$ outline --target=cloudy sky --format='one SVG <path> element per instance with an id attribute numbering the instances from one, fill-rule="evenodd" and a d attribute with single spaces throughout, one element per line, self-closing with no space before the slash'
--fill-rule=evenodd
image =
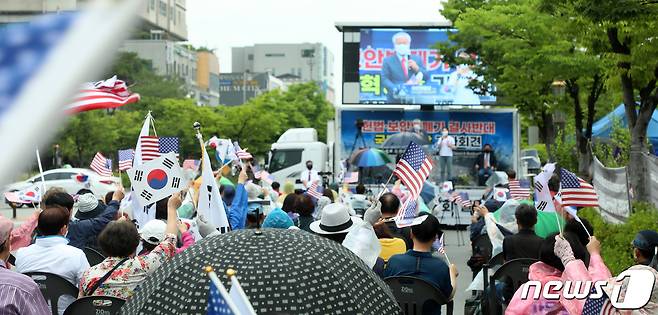
<path id="1" fill-rule="evenodd" d="M 196 46 L 204 46 L 215 49 L 220 61 L 220 72 L 231 72 L 231 47 L 250 45 L 257 43 L 283 43 L 320 42 L 328 46 L 335 56 L 335 78 L 342 78 L 339 70 L 341 63 L 341 37 L 334 24 L 338 22 L 431 22 L 444 20 L 439 12 L 441 0 L 417 0 L 405 1 L 383 0 L 246 0 L 229 1 L 223 0 L 187 0 L 187 20 L 189 41 Z M 337 87 L 340 82 L 334 82 Z"/>

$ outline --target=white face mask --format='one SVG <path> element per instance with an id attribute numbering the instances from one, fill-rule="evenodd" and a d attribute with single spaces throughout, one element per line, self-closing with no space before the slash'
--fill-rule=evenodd
<path id="1" fill-rule="evenodd" d="M 445 136 L 449 135 L 448 134 L 448 131 L 442 131 L 442 135 Z"/>
<path id="2" fill-rule="evenodd" d="M 410 45 L 408 44 L 395 44 L 395 50 L 397 54 L 401 56 L 405 56 L 410 54 Z"/>

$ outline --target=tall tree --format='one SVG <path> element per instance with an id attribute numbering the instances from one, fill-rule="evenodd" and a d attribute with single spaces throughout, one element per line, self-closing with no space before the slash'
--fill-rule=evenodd
<path id="1" fill-rule="evenodd" d="M 591 25 L 605 34 L 605 45 L 598 45 L 607 51 L 603 56 L 613 65 L 609 69 L 609 74 L 617 78 L 623 101 L 631 138 L 629 170 L 629 181 L 634 191 L 634 196 L 639 200 L 649 200 L 648 175 L 642 154 L 648 151 L 646 134 L 649 123 L 658 103 L 658 46 L 656 42 L 658 35 L 658 23 L 655 18 L 658 14 L 658 2 L 649 0 L 576 0 L 556 1 L 542 0 L 544 9 L 574 20 L 580 20 Z"/>
<path id="2" fill-rule="evenodd" d="M 603 90 L 606 78 L 603 74 L 604 65 L 600 57 L 591 50 L 584 49 L 582 42 L 594 39 L 590 30 L 576 27 L 575 23 L 564 18 L 539 11 L 539 1 L 479 1 L 451 0 L 445 5 L 444 16 L 453 19 L 457 32 L 450 37 L 456 44 L 440 45 L 446 60 L 453 63 L 473 63 L 476 71 L 482 75 L 483 82 L 472 82 L 480 89 L 496 86 L 495 93 L 499 95 L 502 101 L 516 106 L 523 115 L 527 115 L 539 128 L 541 137 L 550 155 L 555 132 L 553 118 L 554 109 L 561 107 L 559 95 L 554 95 L 555 81 L 566 81 L 568 95 L 572 105 L 567 109 L 573 116 L 577 130 L 576 134 L 580 171 L 585 172 L 589 169 L 590 155 L 588 144 L 592 134 L 592 127 L 596 111 L 596 105 Z M 463 47 L 478 56 L 478 60 L 460 58 L 452 52 L 458 47 Z M 586 106 L 582 107 L 583 99 Z"/>

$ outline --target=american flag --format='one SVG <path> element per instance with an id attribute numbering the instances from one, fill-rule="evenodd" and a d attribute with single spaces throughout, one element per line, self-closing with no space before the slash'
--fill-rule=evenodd
<path id="1" fill-rule="evenodd" d="M 592 185 L 588 183 L 571 172 L 561 167 L 560 172 L 560 182 L 561 186 L 560 190 L 563 206 L 584 207 L 598 207 L 598 196 Z"/>
<path id="2" fill-rule="evenodd" d="M 190 159 L 185 159 L 182 166 L 183 169 L 188 169 L 196 171 L 199 169 L 200 164 L 200 160 Z"/>
<path id="3" fill-rule="evenodd" d="M 450 195 L 449 200 L 451 202 L 453 202 L 460 205 L 462 208 L 466 208 L 472 206 L 472 203 L 467 192 L 459 192 L 455 191 Z"/>
<path id="4" fill-rule="evenodd" d="M 359 173 L 357 172 L 348 172 L 344 175 L 343 182 L 344 183 L 354 183 L 358 182 L 359 177 Z"/>
<path id="5" fill-rule="evenodd" d="M 176 152 L 176 158 L 179 159 L 179 137 L 162 137 L 158 138 L 157 136 L 143 136 L 140 138 L 142 153 L 142 161 L 145 162 L 158 158 L 162 154 L 172 152 Z"/>
<path id="6" fill-rule="evenodd" d="M 613 307 L 608 296 L 604 294 L 601 298 L 593 299 L 588 298 L 585 303 L 582 310 L 582 315 L 609 315 L 618 314 L 617 310 Z M 590 293 L 590 294 L 594 292 L 594 287 Z"/>
<path id="7" fill-rule="evenodd" d="M 403 206 L 400 210 L 397 217 L 400 220 L 407 220 L 412 219 L 416 217 L 418 213 L 417 209 L 418 205 L 417 203 L 417 199 L 407 199 L 407 200 L 403 205 Z"/>
<path id="8" fill-rule="evenodd" d="M 75 98 L 74 102 L 66 107 L 67 113 L 71 114 L 84 111 L 99 109 L 103 109 L 119 107 L 127 104 L 136 102 L 140 100 L 139 94 L 129 92 L 127 86 L 124 81 L 118 79 L 114 75 L 111 79 L 85 84 Z"/>
<path id="9" fill-rule="evenodd" d="M 259 179 L 267 183 L 271 184 L 274 180 L 274 178 L 270 173 L 265 170 L 258 170 L 258 171 L 254 173 L 255 178 Z"/>
<path id="10" fill-rule="evenodd" d="M 108 177 L 112 176 L 112 160 L 106 158 L 99 152 L 97 152 L 92 161 L 89 167 L 101 176 Z"/>
<path id="11" fill-rule="evenodd" d="M 237 141 L 235 142 L 234 143 L 235 151 L 238 158 L 238 159 L 242 160 L 246 160 L 254 158 L 253 157 L 250 153 L 245 150 L 241 149 Z"/>
<path id="12" fill-rule="evenodd" d="M 410 191 L 410 199 L 415 200 L 418 198 L 424 183 L 431 171 L 433 166 L 430 160 L 420 146 L 411 141 L 405 152 L 397 164 L 394 173 Z"/>
<path id="13" fill-rule="evenodd" d="M 437 248 L 440 253 L 445 254 L 444 237 L 445 233 L 442 233 L 440 238 L 437 241 Z"/>
<path id="14" fill-rule="evenodd" d="M 132 164 L 134 156 L 134 150 L 132 149 L 127 149 L 123 150 L 118 150 L 118 166 L 119 170 L 123 171 L 132 168 Z"/>
<path id="15" fill-rule="evenodd" d="M 322 197 L 322 193 L 318 191 L 318 186 L 317 181 L 314 181 L 309 187 L 306 192 L 308 195 L 316 199 L 318 199 Z"/>
<path id="16" fill-rule="evenodd" d="M 514 179 L 509 181 L 509 190 L 511 198 L 517 200 L 524 200 L 529 198 L 531 193 L 530 181 L 525 179 L 518 180 Z"/>
<path id="17" fill-rule="evenodd" d="M 212 280 L 210 283 L 210 291 L 208 296 L 207 315 L 237 315 L 236 310 L 233 309 L 234 306 L 231 299 L 230 305 L 227 301 L 231 298 L 229 296 L 225 296 L 218 288 Z"/>

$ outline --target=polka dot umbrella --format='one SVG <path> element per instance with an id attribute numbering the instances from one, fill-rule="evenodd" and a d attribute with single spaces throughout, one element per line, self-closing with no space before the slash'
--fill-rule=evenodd
<path id="1" fill-rule="evenodd" d="M 259 314 L 398 314 L 400 310 L 392 294 L 384 282 L 375 274 L 356 256 L 340 244 L 300 230 L 263 229 L 259 230 L 240 230 L 205 239 L 192 246 L 161 267 L 140 286 L 133 297 L 122 308 L 121 314 L 205 314 L 210 281 L 203 268 L 208 265 L 213 267 L 228 290 L 231 282 L 224 273 L 229 268 L 237 270 L 237 277 L 255 310 Z"/>

